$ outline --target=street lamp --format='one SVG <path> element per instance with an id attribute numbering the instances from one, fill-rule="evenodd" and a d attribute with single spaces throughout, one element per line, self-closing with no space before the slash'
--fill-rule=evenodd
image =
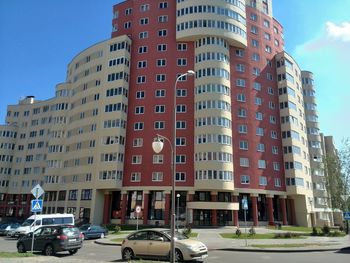
<path id="1" fill-rule="evenodd" d="M 196 73 L 192 70 L 188 70 L 187 72 L 182 74 L 177 77 L 175 82 L 174 89 L 173 112 L 173 142 L 164 136 L 157 134 L 157 136 L 152 143 L 152 147 L 155 153 L 159 153 L 162 151 L 164 144 L 163 139 L 169 142 L 171 149 L 171 159 L 172 181 L 172 188 L 171 205 L 172 209 L 171 218 L 171 249 L 170 258 L 171 256 L 170 262 L 173 263 L 175 262 L 175 219 L 176 221 L 175 214 L 175 193 L 176 171 L 176 92 L 177 84 L 179 80 L 186 76 L 192 76 Z"/>
<path id="2" fill-rule="evenodd" d="M 177 231 L 179 231 L 179 215 L 180 217 L 179 210 L 179 204 L 180 194 L 179 193 L 176 195 L 177 199 Z"/>

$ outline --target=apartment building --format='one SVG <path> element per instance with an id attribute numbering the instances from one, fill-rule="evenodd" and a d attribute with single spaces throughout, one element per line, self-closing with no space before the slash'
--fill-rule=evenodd
<path id="1" fill-rule="evenodd" d="M 27 216 L 30 212 L 31 189 L 39 182 L 44 189 L 44 213 L 61 212 L 74 213 L 77 219 L 98 223 L 136 224 L 136 216 L 144 224 L 169 225 L 171 208 L 172 162 L 170 145 L 165 143 L 164 151 L 157 154 L 152 151 L 152 141 L 159 134 L 174 142 L 172 130 L 176 129 L 176 186 L 178 219 L 182 224 L 205 225 L 238 225 L 244 218 L 243 207 L 237 208 L 243 198 L 247 200 L 246 218 L 253 226 L 276 223 L 309 226 L 313 224 L 331 223 L 326 191 L 323 185 L 323 165 L 312 73 L 300 69 L 297 63 L 284 49 L 283 26 L 272 16 L 272 0 L 243 1 L 239 0 L 200 1 L 196 0 L 158 1 L 126 1 L 114 5 L 111 38 L 96 44 L 82 51 L 68 64 L 66 82 L 57 85 L 55 97 L 40 102 L 30 95 L 16 105 L 9 105 L 5 125 L 0 126 L 1 159 L 0 190 L 0 216 Z M 186 76 L 176 81 L 179 76 L 189 70 L 195 71 L 195 76 Z M 318 208 L 328 212 L 320 217 L 315 216 Z M 141 206 L 141 213 L 135 213 L 136 206 Z M 176 110 L 176 124 L 172 117 Z"/>

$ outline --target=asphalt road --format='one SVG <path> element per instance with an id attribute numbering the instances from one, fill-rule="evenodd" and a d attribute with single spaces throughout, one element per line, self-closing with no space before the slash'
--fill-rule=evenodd
<path id="1" fill-rule="evenodd" d="M 235 262 L 260 263 L 296 263 L 294 262 L 303 263 L 341 263 L 350 262 L 350 248 L 338 251 L 294 253 L 295 252 L 283 253 L 259 252 L 249 252 L 221 251 L 219 250 L 209 251 L 209 257 L 203 261 L 205 263 L 216 263 Z M 70 262 L 75 263 L 122 262 L 126 262 L 121 260 L 120 250 L 120 246 L 108 246 L 95 244 L 93 240 L 86 240 L 82 249 L 79 250 L 78 253 L 72 256 L 67 253 L 61 253 L 54 257 L 41 256 L 41 254 L 37 252 L 37 257 L 9 259 L 10 258 L 0 258 L 0 262 L 13 263 L 23 263 L 42 262 L 57 263 Z M 16 240 L 7 240 L 0 237 L 0 251 L 6 252 L 16 252 Z M 140 262 L 152 262 L 150 261 L 142 260 Z M 139 262 L 138 259 L 133 262 Z M 158 263 L 161 261 L 153 261 Z"/>

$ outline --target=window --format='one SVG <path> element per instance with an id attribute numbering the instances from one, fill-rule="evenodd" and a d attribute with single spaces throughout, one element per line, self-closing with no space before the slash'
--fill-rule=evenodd
<path id="1" fill-rule="evenodd" d="M 176 124 L 176 129 L 186 129 L 186 121 L 177 121 Z"/>
<path id="2" fill-rule="evenodd" d="M 132 158 L 132 164 L 141 164 L 142 162 L 142 155 L 133 155 Z"/>
<path id="3" fill-rule="evenodd" d="M 166 80 L 166 75 L 164 74 L 157 74 L 156 77 L 156 81 L 159 82 L 165 82 Z"/>
<path id="4" fill-rule="evenodd" d="M 131 176 L 130 181 L 133 182 L 139 182 L 141 179 L 141 173 L 137 172 L 133 173 L 131 173 Z"/>
<path id="5" fill-rule="evenodd" d="M 159 8 L 162 9 L 168 8 L 168 2 L 160 2 L 159 4 Z"/>
<path id="6" fill-rule="evenodd" d="M 239 149 L 246 150 L 248 150 L 248 141 L 239 141 Z"/>
<path id="7" fill-rule="evenodd" d="M 186 173 L 182 172 L 176 172 L 175 180 L 178 181 L 186 181 Z"/>
<path id="8" fill-rule="evenodd" d="M 142 106 L 139 106 L 135 107 L 135 114 L 144 114 L 144 107 Z"/>
<path id="9" fill-rule="evenodd" d="M 155 97 L 165 97 L 165 90 L 163 89 L 159 89 L 155 91 Z"/>
<path id="10" fill-rule="evenodd" d="M 140 11 L 143 12 L 150 10 L 149 9 L 149 4 L 144 4 L 140 6 Z"/>
<path id="11" fill-rule="evenodd" d="M 145 92 L 143 91 L 137 91 L 136 93 L 136 97 L 137 99 L 141 99 L 145 97 Z"/>
<path id="12" fill-rule="evenodd" d="M 245 87 L 246 85 L 246 81 L 243 79 L 237 79 L 236 82 L 236 86 L 239 87 Z"/>
<path id="13" fill-rule="evenodd" d="M 158 44 L 157 49 L 159 51 L 166 51 L 167 49 L 167 45 L 165 44 Z"/>
<path id="14" fill-rule="evenodd" d="M 236 49 L 235 54 L 236 52 L 236 56 L 241 57 L 245 56 L 244 55 L 244 50 L 242 49 Z"/>
<path id="15" fill-rule="evenodd" d="M 275 178 L 274 181 L 275 186 L 277 187 L 281 187 L 281 179 L 279 178 Z"/>
<path id="16" fill-rule="evenodd" d="M 265 145 L 262 143 L 258 143 L 257 146 L 257 151 L 260 152 L 265 152 Z"/>
<path id="17" fill-rule="evenodd" d="M 162 164 L 163 162 L 163 155 L 159 154 L 155 154 L 154 156 L 153 154 L 153 164 Z"/>
<path id="18" fill-rule="evenodd" d="M 241 157 L 240 160 L 240 166 L 243 167 L 249 167 L 249 160 L 250 159 Z"/>
<path id="19" fill-rule="evenodd" d="M 68 200 L 77 200 L 77 194 L 78 190 L 70 190 L 69 193 Z"/>
<path id="20" fill-rule="evenodd" d="M 148 31 L 143 31 L 145 32 L 140 32 L 139 35 L 139 39 L 143 39 L 148 38 Z"/>
<path id="21" fill-rule="evenodd" d="M 277 155 L 278 153 L 278 147 L 276 146 L 272 146 L 272 153 Z"/>
<path id="22" fill-rule="evenodd" d="M 258 160 L 258 168 L 261 169 L 266 169 L 266 161 L 264 160 Z"/>
<path id="23" fill-rule="evenodd" d="M 157 59 L 157 63 L 156 61 L 157 65 L 157 67 L 164 67 L 168 64 L 166 64 L 166 59 Z"/>
<path id="24" fill-rule="evenodd" d="M 267 184 L 267 177 L 265 176 L 259 176 L 259 185 L 266 186 Z"/>
<path id="25" fill-rule="evenodd" d="M 247 117 L 247 113 L 246 109 L 242 108 L 241 108 L 239 109 L 238 110 L 238 117 L 242 118 L 246 118 Z"/>
<path id="26" fill-rule="evenodd" d="M 237 101 L 243 102 L 247 101 L 246 100 L 245 94 L 239 93 L 241 94 L 237 94 Z"/>
<path id="27" fill-rule="evenodd" d="M 242 185 L 243 184 L 249 184 L 250 182 L 250 176 L 246 175 L 241 175 L 240 180 Z"/>
<path id="28" fill-rule="evenodd" d="M 134 130 L 143 130 L 144 124 L 143 122 L 138 122 L 134 123 Z"/>
<path id="29" fill-rule="evenodd" d="M 139 54 L 146 53 L 147 53 L 147 48 L 148 50 L 147 46 L 141 46 L 140 48 L 139 46 L 138 52 Z"/>
<path id="30" fill-rule="evenodd" d="M 164 23 L 168 21 L 168 16 L 166 15 L 162 15 L 158 17 L 158 22 L 160 23 Z"/>
<path id="31" fill-rule="evenodd" d="M 273 162 L 273 167 L 275 171 L 280 171 L 280 164 L 277 162 Z"/>
<path id="32" fill-rule="evenodd" d="M 143 138 L 135 138 L 133 141 L 133 147 L 142 147 L 143 145 Z"/>
<path id="33" fill-rule="evenodd" d="M 147 61 L 138 61 L 137 66 L 138 64 L 137 68 L 146 68 L 147 66 Z"/>
<path id="34" fill-rule="evenodd" d="M 264 134 L 264 128 L 258 127 L 256 129 L 256 135 L 259 136 L 263 136 Z"/>
<path id="35" fill-rule="evenodd" d="M 247 125 L 242 125 L 244 124 L 238 126 L 238 132 L 241 134 L 246 134 L 247 132 Z"/>
<path id="36" fill-rule="evenodd" d="M 166 29 L 162 29 L 158 31 L 158 35 L 159 37 L 163 37 L 167 35 L 167 30 Z"/>
<path id="37" fill-rule="evenodd" d="M 152 181 L 163 181 L 163 173 L 161 172 L 152 172 Z"/>
<path id="38" fill-rule="evenodd" d="M 164 129 L 165 127 L 165 122 L 163 121 L 155 121 L 154 124 L 154 128 L 155 130 Z"/>
<path id="39" fill-rule="evenodd" d="M 144 25 L 149 23 L 149 19 L 147 18 L 141 18 L 140 21 L 140 25 Z"/>
<path id="40" fill-rule="evenodd" d="M 155 113 L 164 113 L 165 111 L 165 105 L 156 105 L 155 108 Z"/>
<path id="41" fill-rule="evenodd" d="M 255 116 L 256 114 L 256 120 L 263 120 L 263 114 L 260 112 L 256 112 Z"/>
<path id="42" fill-rule="evenodd" d="M 187 64 L 187 59 L 185 58 L 178 58 L 177 61 L 177 65 L 180 66 L 186 66 Z"/>

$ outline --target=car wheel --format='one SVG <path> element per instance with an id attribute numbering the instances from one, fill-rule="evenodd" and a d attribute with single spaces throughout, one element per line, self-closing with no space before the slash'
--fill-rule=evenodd
<path id="1" fill-rule="evenodd" d="M 18 253 L 25 253 L 26 251 L 25 247 L 23 243 L 19 243 L 17 247 Z"/>
<path id="2" fill-rule="evenodd" d="M 101 233 L 100 236 L 100 238 L 105 238 L 105 234 L 103 233 Z"/>
<path id="3" fill-rule="evenodd" d="M 52 245 L 47 245 L 44 250 L 44 255 L 49 256 L 53 256 L 55 254 L 54 249 Z"/>
<path id="4" fill-rule="evenodd" d="M 122 253 L 122 259 L 125 260 L 130 260 L 134 258 L 134 254 L 132 250 L 133 249 L 127 248 L 125 248 Z"/>
<path id="5" fill-rule="evenodd" d="M 183 261 L 183 256 L 180 250 L 179 249 L 175 249 L 175 260 L 176 262 L 180 262 Z"/>
<path id="6" fill-rule="evenodd" d="M 72 249 L 74 250 L 69 250 L 69 254 L 72 255 L 76 254 L 78 250 L 79 249 Z"/>

